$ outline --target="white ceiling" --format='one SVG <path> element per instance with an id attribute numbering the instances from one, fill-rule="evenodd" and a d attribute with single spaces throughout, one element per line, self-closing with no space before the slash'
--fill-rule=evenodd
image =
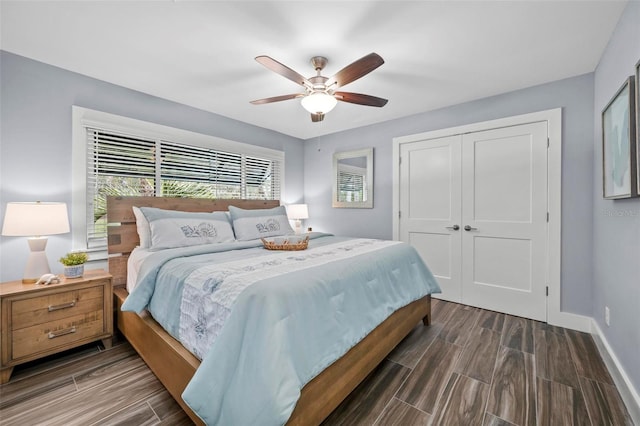
<path id="1" fill-rule="evenodd" d="M 342 1 L 145 1 L 1 1 L 1 49 L 92 77 L 304 139 L 409 115 L 594 71 L 627 1 Z M 313 123 L 297 99 L 260 106 L 250 105 L 250 100 L 299 92 L 301 87 L 255 62 L 253 57 L 266 54 L 308 77 L 315 74 L 309 61 L 312 56 L 323 55 L 330 60 L 323 74 L 328 77 L 350 63 L 373 51 L 384 57 L 385 65 L 341 89 L 390 99 L 383 109 L 341 103 L 319 123 Z"/>

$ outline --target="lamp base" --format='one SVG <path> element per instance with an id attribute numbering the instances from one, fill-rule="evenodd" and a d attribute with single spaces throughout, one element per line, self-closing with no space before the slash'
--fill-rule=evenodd
<path id="1" fill-rule="evenodd" d="M 50 269 L 47 257 L 45 251 L 47 243 L 47 237 L 35 237 L 33 238 L 28 238 L 28 243 L 31 251 L 28 258 L 22 281 L 24 283 L 36 283 L 40 277 L 45 274 L 50 273 Z"/>
<path id="2" fill-rule="evenodd" d="M 296 235 L 300 235 L 302 232 L 302 228 L 301 221 L 300 219 L 296 219 L 295 221 L 294 219 L 295 229 L 295 233 Z"/>

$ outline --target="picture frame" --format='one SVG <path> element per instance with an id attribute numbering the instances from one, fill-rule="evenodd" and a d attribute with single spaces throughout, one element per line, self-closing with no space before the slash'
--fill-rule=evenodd
<path id="1" fill-rule="evenodd" d="M 638 195 L 638 185 L 636 129 L 636 107 L 635 76 L 631 75 L 623 84 L 602 111 L 602 144 L 603 166 L 603 199 L 619 199 L 635 197 Z"/>
<path id="2" fill-rule="evenodd" d="M 638 193 L 640 194 L 640 60 L 636 63 L 635 70 L 635 106 L 636 118 L 635 122 L 636 132 L 636 157 L 637 181 L 636 188 Z"/>

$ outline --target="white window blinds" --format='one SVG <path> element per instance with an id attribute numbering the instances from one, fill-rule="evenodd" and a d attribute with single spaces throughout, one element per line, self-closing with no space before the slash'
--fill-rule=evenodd
<path id="1" fill-rule="evenodd" d="M 338 186 L 338 201 L 343 202 L 361 202 L 367 200 L 366 190 L 365 171 L 354 167 L 343 166 L 339 168 L 337 184 Z"/>
<path id="2" fill-rule="evenodd" d="M 159 139 L 145 138 L 104 130 L 87 127 L 87 245 L 88 249 L 106 247 L 106 199 L 107 195 L 191 197 L 219 199 L 261 199 L 280 200 L 283 159 L 254 156 L 244 153 L 236 153 L 182 143 L 169 142 Z"/>

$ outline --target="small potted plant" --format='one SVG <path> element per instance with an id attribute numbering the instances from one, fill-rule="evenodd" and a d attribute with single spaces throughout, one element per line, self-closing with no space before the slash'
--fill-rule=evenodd
<path id="1" fill-rule="evenodd" d="M 84 263 L 86 263 L 88 259 L 88 255 L 84 252 L 70 252 L 58 260 L 65 266 L 64 271 L 65 277 L 70 278 L 75 278 L 82 277 L 84 270 Z"/>

